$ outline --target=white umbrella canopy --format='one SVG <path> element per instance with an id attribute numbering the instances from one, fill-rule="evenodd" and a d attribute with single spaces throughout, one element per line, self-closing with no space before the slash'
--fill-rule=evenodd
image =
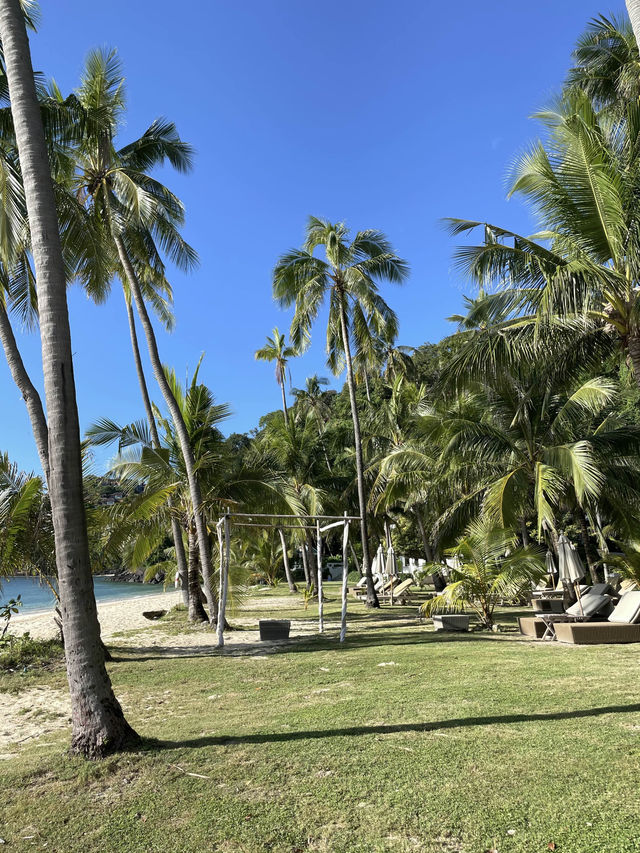
<path id="1" fill-rule="evenodd" d="M 380 545 L 373 560 L 372 567 L 372 574 L 382 574 L 384 569 L 384 557 L 382 545 Z"/>
<path id="2" fill-rule="evenodd" d="M 386 563 L 386 572 L 388 576 L 392 577 L 396 577 L 398 573 L 396 557 L 395 552 L 393 546 L 389 546 L 387 550 Z"/>
<path id="3" fill-rule="evenodd" d="M 567 580 L 573 583 L 585 577 L 585 570 L 577 553 L 573 545 L 563 533 L 558 540 L 558 571 L 560 580 Z"/>

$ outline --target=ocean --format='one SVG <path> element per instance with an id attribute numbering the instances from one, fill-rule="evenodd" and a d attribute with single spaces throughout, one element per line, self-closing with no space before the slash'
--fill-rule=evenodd
<path id="1" fill-rule="evenodd" d="M 23 604 L 19 612 L 23 613 L 50 609 L 54 606 L 55 598 L 49 587 L 37 577 L 12 576 L 7 578 L 0 578 L 0 604 L 6 603 L 10 599 L 15 598 L 20 594 Z M 95 598 L 98 602 L 103 601 L 116 600 L 162 592 L 164 588 L 162 584 L 148 584 L 117 582 L 105 577 L 95 576 L 94 581 Z M 173 589 L 173 585 L 166 589 Z"/>

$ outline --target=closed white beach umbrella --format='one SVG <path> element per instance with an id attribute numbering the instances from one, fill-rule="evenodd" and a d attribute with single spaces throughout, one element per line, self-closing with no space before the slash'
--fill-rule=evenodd
<path id="1" fill-rule="evenodd" d="M 398 573 L 397 566 L 396 556 L 392 545 L 387 549 L 386 564 L 386 573 L 391 577 L 396 577 Z"/>
<path id="2" fill-rule="evenodd" d="M 558 571 L 560 580 L 567 580 L 574 584 L 577 581 L 585 577 L 585 570 L 577 553 L 573 545 L 563 533 L 558 540 Z"/>
<path id="3" fill-rule="evenodd" d="M 373 560 L 372 569 L 372 574 L 382 574 L 384 569 L 384 556 L 383 552 L 382 545 L 380 545 Z"/>
<path id="4" fill-rule="evenodd" d="M 551 550 L 547 550 L 545 558 L 545 563 L 546 571 L 549 575 L 554 576 L 558 573 L 553 554 Z"/>

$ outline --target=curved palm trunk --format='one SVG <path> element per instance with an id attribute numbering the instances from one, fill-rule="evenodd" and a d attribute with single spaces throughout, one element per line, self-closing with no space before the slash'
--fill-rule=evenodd
<path id="1" fill-rule="evenodd" d="M 290 593 L 297 593 L 297 587 L 292 578 L 289 563 L 286 541 L 282 528 L 278 528 L 283 556 L 283 561 L 285 573 Z"/>
<path id="2" fill-rule="evenodd" d="M 204 590 L 209 610 L 210 622 L 214 624 L 217 618 L 217 599 L 213 591 L 212 582 L 213 571 L 208 534 L 204 513 L 200 487 L 195 468 L 195 461 L 190 443 L 187 429 L 180 409 L 165 375 L 160 358 L 154 330 L 150 320 L 135 271 L 126 252 L 126 248 L 120 236 L 114 232 L 113 236 L 121 263 L 125 271 L 127 278 L 145 334 L 153 370 L 162 394 L 173 421 L 179 441 L 185 465 L 197 534 Z"/>
<path id="3" fill-rule="evenodd" d="M 47 483 L 49 478 L 48 428 L 40 396 L 29 376 L 24 365 L 13 331 L 5 305 L 0 300 L 0 339 L 11 374 L 14 381 L 21 393 L 26 405 L 36 443 L 40 461 Z"/>
<path id="4" fill-rule="evenodd" d="M 366 579 L 367 592 L 366 601 L 366 607 L 379 607 L 379 602 L 374 587 L 369 554 L 366 509 L 366 501 L 364 483 L 364 470 L 360 428 L 355 389 L 355 384 L 344 300 L 343 295 L 339 294 L 341 332 L 347 370 L 347 379 L 349 391 L 354 432 L 358 497 L 359 503 L 361 540 L 363 553 L 362 560 L 362 572 Z"/>
<path id="5" fill-rule="evenodd" d="M 640 0 L 626 0 L 626 5 L 635 38 L 638 45 L 640 46 Z"/>
<path id="6" fill-rule="evenodd" d="M 303 565 L 303 569 L 305 577 L 305 585 L 307 591 L 311 590 L 312 586 L 311 581 L 311 577 L 309 567 L 307 551 L 307 544 L 305 540 L 302 545 L 301 549 L 301 553 Z"/>
<path id="7" fill-rule="evenodd" d="M 188 606 L 188 620 L 194 622 L 199 622 L 208 621 L 207 615 L 202 604 L 201 597 L 201 591 L 199 575 L 199 551 L 195 529 L 190 527 L 188 534 L 188 585 L 189 589 Z"/>
<path id="8" fill-rule="evenodd" d="M 425 557 L 428 563 L 433 563 L 433 552 L 429 542 L 419 510 L 415 509 L 414 512 L 424 548 Z"/>
<path id="9" fill-rule="evenodd" d="M 48 418 L 49 474 L 48 482 L 55 538 L 62 622 L 66 651 L 66 663 L 72 710 L 72 749 L 88 757 L 98 757 L 117 750 L 137 737 L 127 722 L 115 696 L 106 670 L 94 595 L 85 517 L 79 431 L 64 269 L 53 188 L 23 15 L 19 0 L 0 0 L 0 37 L 3 45 L 12 111 L 26 199 L 37 285 L 45 394 Z"/>
<path id="10" fill-rule="evenodd" d="M 589 534 L 587 517 L 582 508 L 578 506 L 575 511 L 580 528 L 584 550 L 592 584 L 599 583 L 595 564 L 598 558 L 594 560 L 594 556 Z"/>
<path id="11" fill-rule="evenodd" d="M 125 301 L 135 366 L 146 415 L 154 448 L 160 449 L 161 445 L 154 416 L 142 363 L 139 347 L 132 304 L 125 292 Z M 172 497 L 168 496 L 167 503 L 171 520 L 172 535 L 175 550 L 178 576 L 182 592 L 183 604 L 188 606 L 189 602 L 188 575 L 188 568 L 180 524 L 174 514 Z"/>

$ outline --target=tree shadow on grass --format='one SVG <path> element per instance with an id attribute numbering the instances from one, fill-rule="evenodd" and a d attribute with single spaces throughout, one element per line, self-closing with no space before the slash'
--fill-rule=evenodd
<path id="1" fill-rule="evenodd" d="M 618 705 L 545 713 L 528 713 L 457 718 L 428 722 L 393 724 L 281 732 L 270 732 L 231 736 L 206 736 L 176 741 L 147 738 L 142 739 L 142 750 L 164 750 L 240 744 L 265 744 L 337 737 L 354 737 L 372 735 L 382 735 L 411 732 L 422 733 L 449 729 L 535 722 L 548 722 L 597 717 L 610 714 L 640 713 L 640 702 L 629 705 Z"/>
<path id="2" fill-rule="evenodd" d="M 368 626 L 366 632 L 347 634 L 345 643 L 339 643 L 337 627 L 331 626 L 330 633 L 297 637 L 275 643 L 233 643 L 232 634 L 222 649 L 214 645 L 149 647 L 128 646 L 110 647 L 113 663 L 128 663 L 181 658 L 202 658 L 206 657 L 227 658 L 334 651 L 340 652 L 375 647 L 385 650 L 395 647 L 411 645 L 428 647 L 451 644 L 513 642 L 522 643 L 523 637 L 514 633 L 496 635 L 485 632 L 455 633 L 445 633 L 426 631 L 424 627 L 416 626 L 412 629 L 393 630 L 384 626 Z M 384 633 L 376 630 L 385 627 Z"/>

